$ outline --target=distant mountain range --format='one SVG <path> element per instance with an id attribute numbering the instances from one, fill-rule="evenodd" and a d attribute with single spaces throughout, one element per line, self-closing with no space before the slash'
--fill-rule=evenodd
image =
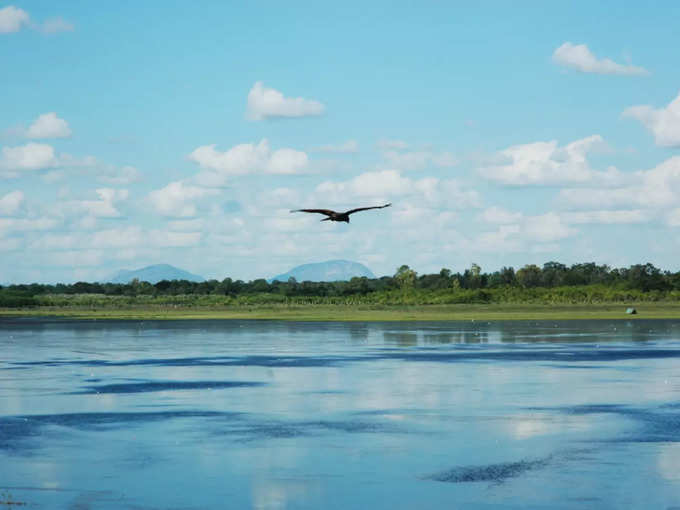
<path id="1" fill-rule="evenodd" d="M 331 260 L 323 262 L 306 264 L 298 266 L 285 273 L 274 277 L 269 281 L 288 281 L 289 277 L 294 277 L 298 282 L 307 281 L 323 282 L 340 281 L 347 281 L 354 277 L 359 277 L 376 278 L 372 271 L 362 264 L 356 262 L 344 260 Z"/>
<path id="2" fill-rule="evenodd" d="M 121 270 L 108 281 L 115 283 L 128 283 L 135 278 L 141 281 L 145 281 L 154 284 L 163 280 L 186 280 L 196 282 L 201 282 L 206 280 L 204 278 L 167 264 L 157 264 L 134 270 Z"/>
<path id="3" fill-rule="evenodd" d="M 298 282 L 307 281 L 325 282 L 338 281 L 347 281 L 354 277 L 376 278 L 372 271 L 364 265 L 357 262 L 342 260 L 331 260 L 323 262 L 306 264 L 295 267 L 287 272 L 273 277 L 268 281 L 286 281 L 293 276 Z M 163 280 L 186 280 L 196 282 L 206 281 L 204 277 L 190 273 L 186 271 L 168 264 L 157 264 L 134 270 L 121 270 L 107 281 L 114 283 L 120 283 L 124 284 L 136 279 L 154 284 Z"/>

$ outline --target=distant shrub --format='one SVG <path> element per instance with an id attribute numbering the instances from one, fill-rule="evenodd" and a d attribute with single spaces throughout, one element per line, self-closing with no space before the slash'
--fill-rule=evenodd
<path id="1" fill-rule="evenodd" d="M 38 304 L 35 298 L 30 294 L 22 292 L 2 290 L 0 293 L 0 307 L 11 308 L 15 308 L 36 306 Z"/>

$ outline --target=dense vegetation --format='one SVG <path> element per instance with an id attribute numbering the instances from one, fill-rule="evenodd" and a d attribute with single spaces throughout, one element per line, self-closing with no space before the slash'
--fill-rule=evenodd
<path id="1" fill-rule="evenodd" d="M 471 303 L 594 303 L 644 301 L 680 301 L 680 272 L 663 271 L 649 263 L 616 269 L 593 263 L 576 264 L 569 266 L 556 262 L 548 262 L 542 266 L 527 265 L 516 271 L 511 266 L 492 273 L 483 273 L 476 263 L 462 273 L 455 273 L 443 268 L 439 273 L 420 275 L 405 265 L 400 267 L 394 275 L 373 279 L 362 277 L 343 282 L 298 282 L 293 279 L 283 282 L 258 279 L 247 282 L 227 278 L 196 283 L 185 280 L 163 281 L 153 284 L 135 280 L 127 284 L 77 282 L 73 284 L 25 284 L 0 287 L 0 307 L 61 306 L 82 306 L 86 307 L 143 305 L 198 306 L 228 306 L 270 304 L 338 304 L 401 305 Z"/>

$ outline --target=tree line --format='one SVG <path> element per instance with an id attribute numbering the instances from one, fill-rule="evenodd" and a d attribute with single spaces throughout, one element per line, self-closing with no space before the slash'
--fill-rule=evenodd
<path id="1" fill-rule="evenodd" d="M 355 277 L 348 281 L 326 282 L 296 281 L 293 277 L 286 281 L 268 281 L 264 279 L 246 281 L 229 278 L 196 282 L 184 280 L 162 281 L 155 284 L 137 280 L 124 284 L 113 283 L 79 282 L 71 284 L 24 284 L 0 286 L 0 307 L 27 306 L 46 303 L 40 296 L 70 295 L 135 296 L 227 296 L 241 302 L 252 302 L 255 296 L 260 296 L 260 302 L 280 302 L 285 298 L 318 298 L 309 302 L 337 302 L 332 298 L 372 297 L 359 301 L 385 303 L 398 302 L 478 302 L 522 300 L 553 296 L 576 296 L 568 299 L 577 299 L 597 292 L 603 299 L 629 296 L 634 297 L 644 293 L 652 293 L 659 298 L 675 298 L 676 291 L 680 291 L 680 271 L 675 273 L 659 269 L 652 264 L 638 264 L 625 268 L 613 268 L 591 262 L 567 265 L 552 261 L 541 266 L 530 264 L 516 270 L 512 267 L 504 267 L 497 271 L 485 274 L 477 263 L 462 272 L 454 273 L 445 267 L 437 273 L 419 275 L 407 265 L 400 266 L 394 275 L 377 278 Z M 579 292 L 567 292 L 566 288 L 580 288 Z M 548 293 L 545 289 L 563 289 Z"/>

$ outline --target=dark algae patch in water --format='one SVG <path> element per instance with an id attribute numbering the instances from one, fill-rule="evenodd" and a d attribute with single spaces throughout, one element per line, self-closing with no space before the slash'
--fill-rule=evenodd
<path id="1" fill-rule="evenodd" d="M 186 390 L 200 390 L 204 389 L 209 390 L 216 389 L 254 387 L 263 385 L 266 383 L 245 381 L 144 381 L 146 382 L 123 383 L 111 384 L 92 386 L 87 386 L 85 391 L 75 392 L 77 394 L 114 394 L 137 393 Z"/>
<path id="2" fill-rule="evenodd" d="M 0 505 L 10 507 L 25 506 L 26 503 L 18 500 L 11 495 L 11 493 L 5 491 L 0 493 Z"/>
<path id="3" fill-rule="evenodd" d="M 450 470 L 430 475 L 425 479 L 442 482 L 455 483 L 482 482 L 502 483 L 507 479 L 517 477 L 529 471 L 543 468 L 549 464 L 550 457 L 536 460 L 523 460 L 515 462 L 511 462 L 476 466 L 467 466 L 457 467 Z"/>

